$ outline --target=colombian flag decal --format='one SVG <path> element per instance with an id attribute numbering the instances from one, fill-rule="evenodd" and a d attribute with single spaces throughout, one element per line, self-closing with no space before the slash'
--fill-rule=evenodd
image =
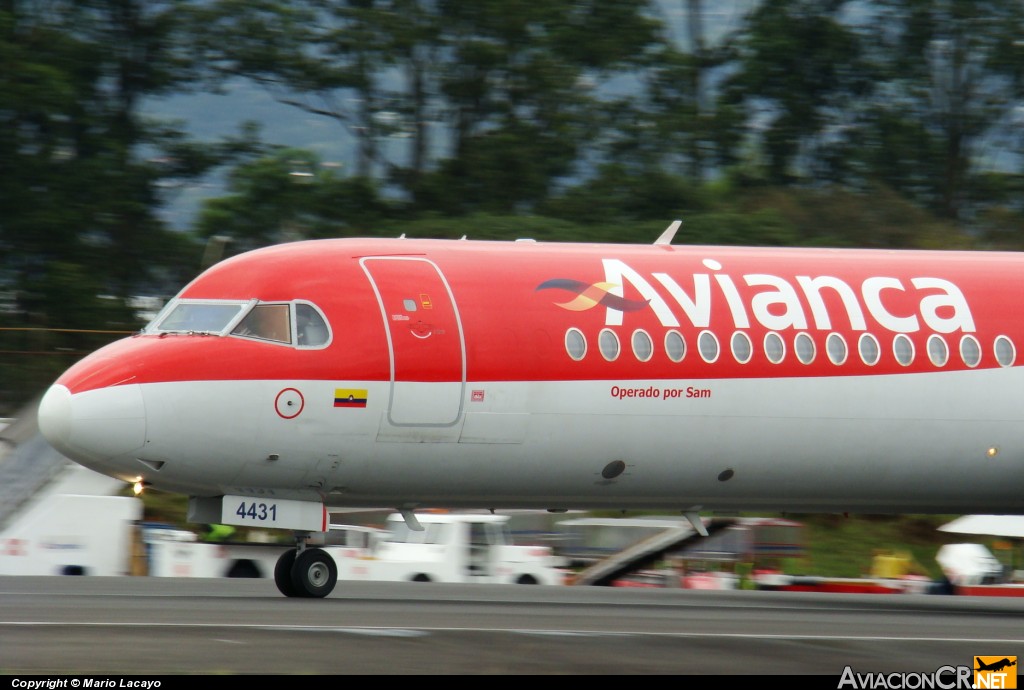
<path id="1" fill-rule="evenodd" d="M 335 389 L 334 402 L 334 407 L 339 408 L 365 408 L 367 405 L 368 393 L 368 389 Z"/>

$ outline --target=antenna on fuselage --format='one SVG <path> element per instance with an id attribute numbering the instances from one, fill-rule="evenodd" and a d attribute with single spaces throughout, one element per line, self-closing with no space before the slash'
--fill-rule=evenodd
<path id="1" fill-rule="evenodd" d="M 676 233 L 681 226 L 681 220 L 674 220 L 668 227 L 659 237 L 654 243 L 656 245 L 670 245 Z"/>
<path id="2" fill-rule="evenodd" d="M 421 523 L 419 522 L 411 508 L 399 508 L 399 511 L 409 529 L 413 531 L 423 531 L 424 529 Z"/>
<path id="3" fill-rule="evenodd" d="M 699 513 L 696 509 L 691 509 L 687 511 L 683 511 L 684 515 L 690 523 L 694 530 L 703 537 L 709 536 L 708 530 L 701 519 Z"/>

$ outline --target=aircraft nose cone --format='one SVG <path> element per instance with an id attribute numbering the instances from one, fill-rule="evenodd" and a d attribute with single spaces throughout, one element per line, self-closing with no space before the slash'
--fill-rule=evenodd
<path id="1" fill-rule="evenodd" d="M 53 447 L 62 452 L 68 441 L 71 429 L 71 392 L 63 385 L 55 384 L 49 388 L 41 400 L 38 410 L 38 423 L 40 431 L 44 437 Z"/>
<path id="2" fill-rule="evenodd" d="M 140 448 L 145 442 L 145 412 L 141 390 L 138 385 L 114 386 L 73 394 L 63 385 L 55 384 L 46 393 L 40 403 L 38 414 L 39 427 L 42 434 L 53 447 L 69 458 L 87 463 L 100 462 Z"/>

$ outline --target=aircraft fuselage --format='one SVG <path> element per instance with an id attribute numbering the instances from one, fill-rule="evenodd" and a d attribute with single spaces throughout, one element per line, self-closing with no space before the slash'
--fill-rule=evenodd
<path id="1" fill-rule="evenodd" d="M 1015 347 L 1024 341 L 1024 324 L 1017 305 L 1024 288 L 1024 258 L 1008 253 L 788 249 L 416 240 L 339 239 L 285 244 L 234 257 L 202 273 L 141 333 L 95 352 L 61 376 L 40 405 L 43 434 L 64 454 L 99 472 L 194 496 L 231 495 L 296 499 L 347 507 L 371 506 L 576 509 L 764 510 L 884 513 L 1020 513 L 1024 508 L 1024 376 Z M 306 316 L 318 322 L 311 337 Z"/>

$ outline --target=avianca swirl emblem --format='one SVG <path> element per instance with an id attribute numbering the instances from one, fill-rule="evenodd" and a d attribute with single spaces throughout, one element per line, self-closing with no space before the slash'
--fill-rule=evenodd
<path id="1" fill-rule="evenodd" d="M 536 287 L 535 291 L 550 289 L 559 289 L 577 294 L 574 298 L 565 302 L 555 302 L 556 305 L 571 311 L 585 311 L 599 305 L 625 312 L 637 311 L 648 306 L 649 300 L 629 300 L 617 295 L 611 294 L 610 290 L 621 286 L 617 284 L 608 282 L 599 282 L 591 284 L 572 279 L 557 278 L 545 281 Z"/>

